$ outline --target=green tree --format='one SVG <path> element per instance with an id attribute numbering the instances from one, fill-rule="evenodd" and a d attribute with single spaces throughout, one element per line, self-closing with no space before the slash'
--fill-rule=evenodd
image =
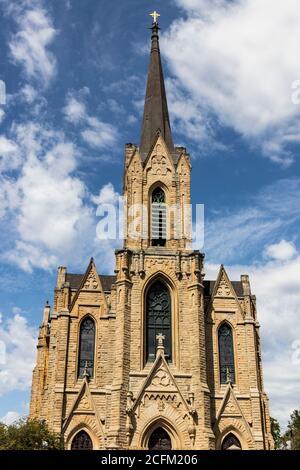
<path id="1" fill-rule="evenodd" d="M 271 417 L 271 431 L 274 441 L 274 445 L 276 450 L 281 449 L 283 444 L 280 425 L 278 421 L 274 418 Z"/>
<path id="2" fill-rule="evenodd" d="M 290 420 L 288 424 L 287 430 L 285 434 L 285 440 L 291 441 L 290 442 L 290 446 L 291 450 L 300 450 L 300 410 L 294 410 L 290 417 Z"/>
<path id="3" fill-rule="evenodd" d="M 0 450 L 58 450 L 63 449 L 63 441 L 59 435 L 49 430 L 45 421 L 27 418 L 23 418 L 18 421 L 10 425 L 6 425 L 0 422 Z"/>

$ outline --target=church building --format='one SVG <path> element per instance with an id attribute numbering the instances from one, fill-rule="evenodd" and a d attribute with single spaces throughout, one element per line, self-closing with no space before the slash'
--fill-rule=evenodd
<path id="1" fill-rule="evenodd" d="M 267 450 L 273 448 L 267 395 L 264 390 L 259 329 L 255 297 L 252 293 L 248 276 L 242 274 L 239 281 L 231 281 L 222 264 L 216 280 L 206 280 L 204 274 L 204 254 L 192 248 L 190 229 L 190 196 L 191 162 L 186 148 L 174 146 L 171 129 L 160 53 L 157 17 L 156 12 L 153 16 L 150 59 L 140 145 L 126 144 L 124 159 L 124 208 L 125 232 L 123 246 L 115 252 L 115 270 L 113 275 L 102 275 L 92 258 L 83 274 L 69 273 L 66 267 L 59 267 L 52 308 L 46 303 L 37 346 L 37 360 L 33 375 L 30 411 L 30 418 L 45 419 L 51 430 L 62 434 L 67 449 L 238 450 Z M 140 224 L 132 231 L 135 206 L 143 207 Z M 169 207 L 176 207 L 178 211 L 170 211 Z"/>

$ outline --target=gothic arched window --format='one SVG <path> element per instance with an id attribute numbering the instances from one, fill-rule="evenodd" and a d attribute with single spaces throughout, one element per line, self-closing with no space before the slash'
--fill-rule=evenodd
<path id="1" fill-rule="evenodd" d="M 166 206 L 165 193 L 161 187 L 157 187 L 152 191 L 151 210 L 151 234 L 152 246 L 165 246 L 166 242 L 167 233 L 166 220 Z"/>
<path id="2" fill-rule="evenodd" d="M 165 336 L 164 343 L 166 359 L 171 360 L 171 303 L 169 290 L 165 284 L 160 281 L 155 281 L 150 287 L 146 296 L 146 357 L 147 361 L 154 361 L 156 354 L 156 342 L 157 344 L 156 336 L 161 333 Z"/>
<path id="3" fill-rule="evenodd" d="M 223 323 L 219 329 L 218 335 L 219 351 L 220 375 L 220 381 L 222 385 L 229 382 L 234 383 L 235 381 L 234 353 L 233 342 L 232 329 L 227 323 Z"/>
<path id="4" fill-rule="evenodd" d="M 95 324 L 92 318 L 88 317 L 82 321 L 80 328 L 79 351 L 79 359 L 78 376 L 82 377 L 86 370 L 90 378 L 93 377 L 94 365 L 94 359 L 95 337 Z"/>
<path id="5" fill-rule="evenodd" d="M 234 434 L 230 433 L 223 439 L 221 450 L 241 450 L 242 448 L 240 442 Z"/>
<path id="6" fill-rule="evenodd" d="M 84 431 L 79 431 L 75 436 L 72 442 L 71 446 L 71 450 L 93 450 L 93 446 L 92 441 L 89 435 Z"/>

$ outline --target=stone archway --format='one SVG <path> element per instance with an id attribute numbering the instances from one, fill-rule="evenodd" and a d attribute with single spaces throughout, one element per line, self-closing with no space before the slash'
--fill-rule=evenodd
<path id="1" fill-rule="evenodd" d="M 175 429 L 172 423 L 168 420 L 163 417 L 158 418 L 160 419 L 154 419 L 146 426 L 144 428 L 140 435 L 138 447 L 142 449 L 151 449 L 152 448 L 158 450 L 159 448 L 163 450 L 177 450 L 187 448 L 187 446 L 183 444 L 183 438 L 182 434 L 179 429 Z"/>
<path id="2" fill-rule="evenodd" d="M 166 430 L 161 427 L 157 427 L 152 433 L 149 438 L 148 445 L 149 450 L 171 450 L 172 448 L 172 444 L 170 435 L 168 434 Z"/>
<path id="3" fill-rule="evenodd" d="M 71 450 L 93 450 L 93 445 L 92 440 L 88 433 L 86 431 L 82 430 L 81 430 L 73 437 L 71 445 Z"/>
<path id="4" fill-rule="evenodd" d="M 228 433 L 224 438 L 222 442 L 221 449 L 222 450 L 242 450 L 242 448 L 241 444 L 239 440 L 233 433 Z"/>

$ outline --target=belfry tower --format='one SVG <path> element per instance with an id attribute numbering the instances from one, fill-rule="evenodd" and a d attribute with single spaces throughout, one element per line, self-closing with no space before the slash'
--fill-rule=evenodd
<path id="1" fill-rule="evenodd" d="M 38 343 L 37 364 L 34 368 L 30 416 L 46 419 L 52 429 L 63 434 L 68 449 L 267 449 L 273 448 L 267 397 L 264 392 L 255 296 L 252 295 L 248 276 L 242 275 L 240 281 L 231 282 L 222 265 L 216 281 L 205 281 L 203 270 L 204 255 L 191 247 L 190 179 L 191 175 L 190 157 L 185 148 L 174 146 L 169 116 L 159 44 L 157 12 L 153 16 L 150 59 L 140 145 L 129 144 L 125 145 L 124 186 L 126 231 L 123 248 L 116 251 L 115 275 L 105 276 L 98 273 L 93 258 L 84 274 L 70 274 L 65 267 L 59 267 L 53 309 L 46 305 Z"/>

